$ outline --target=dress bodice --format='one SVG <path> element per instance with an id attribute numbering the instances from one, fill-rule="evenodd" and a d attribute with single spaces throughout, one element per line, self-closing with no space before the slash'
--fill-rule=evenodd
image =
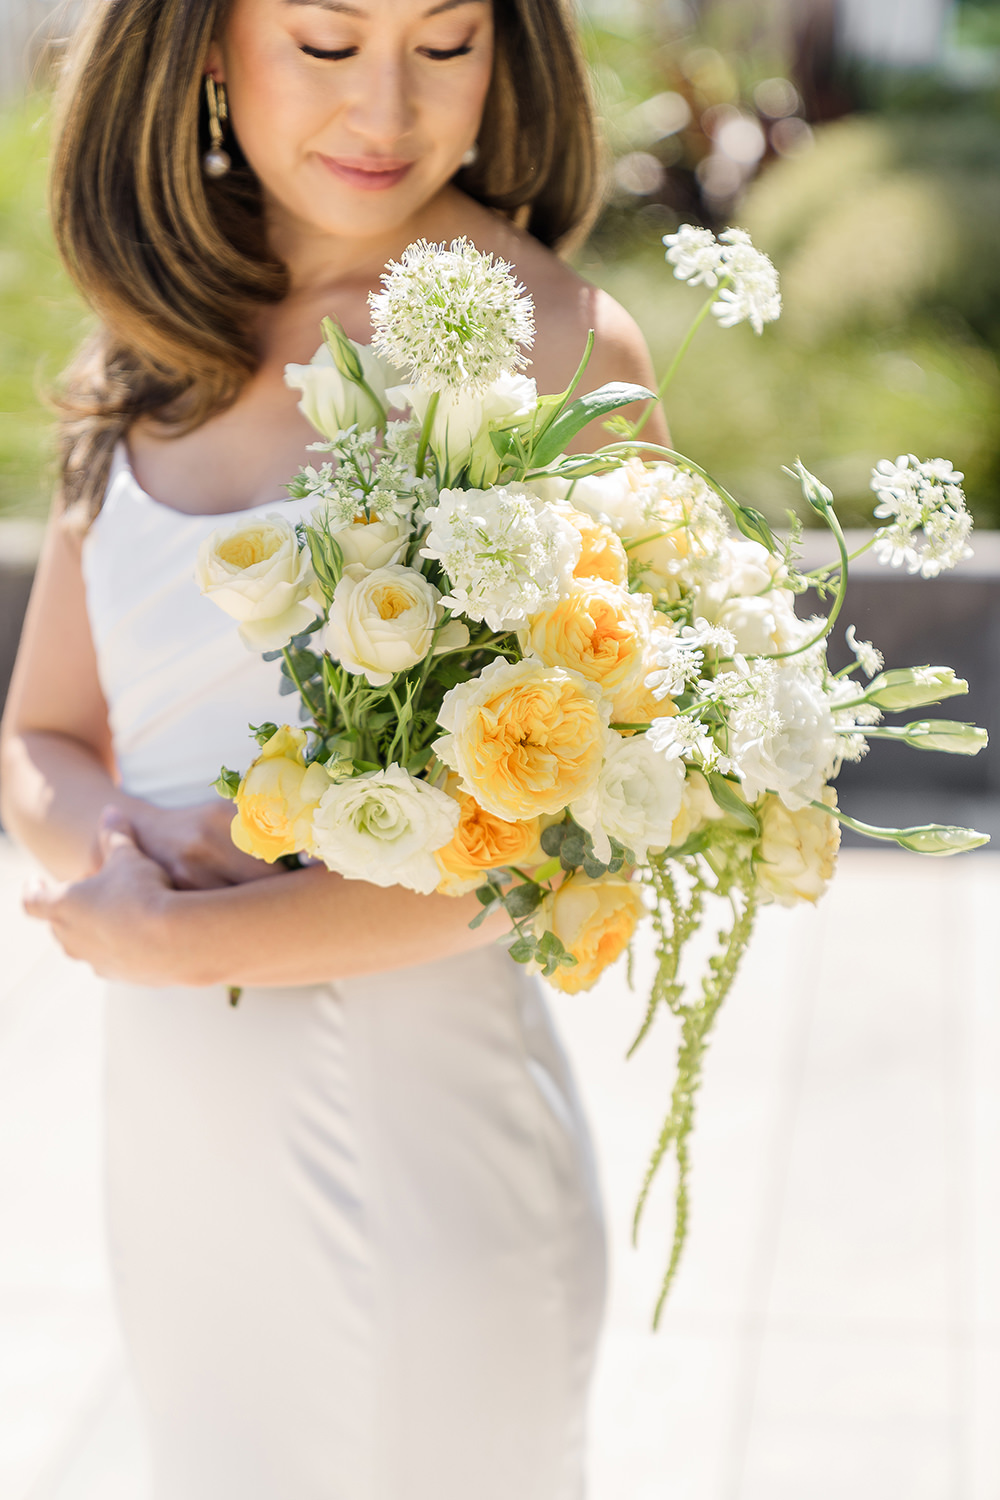
<path id="1" fill-rule="evenodd" d="M 105 501 L 84 542 L 83 566 L 88 612 L 123 790 L 163 807 L 176 807 L 206 802 L 222 765 L 242 771 L 257 752 L 247 726 L 252 723 L 297 721 L 297 698 L 281 696 L 279 663 L 266 661 L 241 643 L 236 622 L 201 594 L 193 574 L 201 541 L 217 529 L 232 526 L 240 513 L 187 514 L 157 502 L 139 486 L 121 446 L 115 455 Z M 254 512 L 275 511 L 296 520 L 308 510 L 309 501 L 277 501 L 250 508 Z"/>

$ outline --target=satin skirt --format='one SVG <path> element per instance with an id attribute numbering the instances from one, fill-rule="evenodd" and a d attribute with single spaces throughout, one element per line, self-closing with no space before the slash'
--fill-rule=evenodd
<path id="1" fill-rule="evenodd" d="M 605 1268 L 602 1220 L 589 1137 L 540 989 L 499 949 L 487 947 L 430 965 L 318 987 L 246 990 L 234 1010 L 221 989 L 149 989 L 113 984 L 108 998 L 107 1171 L 111 1256 L 121 1320 L 147 1423 L 156 1500 L 582 1500 L 587 1387 L 603 1308 Z"/>

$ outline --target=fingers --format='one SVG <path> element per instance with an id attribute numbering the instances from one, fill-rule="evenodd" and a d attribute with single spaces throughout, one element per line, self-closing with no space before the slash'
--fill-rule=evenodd
<path id="1" fill-rule="evenodd" d="M 108 805 L 101 811 L 98 828 L 98 845 L 102 860 L 106 860 L 114 853 L 120 850 L 129 850 L 138 853 L 138 847 L 132 827 L 119 809 L 112 805 Z"/>
<path id="2" fill-rule="evenodd" d="M 51 922 L 56 918 L 58 905 L 67 888 L 65 884 L 47 881 L 37 876 L 25 885 L 22 895 L 22 908 L 29 917 Z"/>

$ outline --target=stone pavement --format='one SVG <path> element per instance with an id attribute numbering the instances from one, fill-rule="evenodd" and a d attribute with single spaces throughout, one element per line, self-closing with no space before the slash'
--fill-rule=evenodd
<path id="1" fill-rule="evenodd" d="M 669 1180 L 653 1201 L 638 1252 L 627 1241 L 631 1205 L 670 1085 L 672 1029 L 665 1019 L 627 1066 L 621 1056 L 637 1024 L 649 954 L 638 965 L 636 995 L 616 970 L 590 995 L 554 1001 L 594 1125 L 607 1195 L 613 1266 L 612 1304 L 594 1400 L 591 1500 L 998 1500 L 1000 1469 L 1000 856 L 988 853 L 940 862 L 888 851 L 846 853 L 836 887 L 815 912 L 768 910 L 711 1048 L 695 1140 L 692 1224 L 687 1254 L 659 1335 L 648 1328 L 669 1229 Z M 100 984 L 64 959 L 16 907 L 27 863 L 0 840 L 0 1500 L 148 1500 L 141 1433 L 112 1318 L 103 1260 L 99 1176 Z"/>

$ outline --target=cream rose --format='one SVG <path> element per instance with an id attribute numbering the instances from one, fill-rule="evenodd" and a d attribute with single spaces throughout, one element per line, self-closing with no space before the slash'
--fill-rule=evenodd
<path id="1" fill-rule="evenodd" d="M 384 423 L 386 399 L 385 368 L 368 345 L 353 344 L 353 348 L 360 362 L 363 376 L 376 400 L 365 389 L 349 379 L 339 370 L 327 345 L 323 344 L 316 352 L 308 365 L 286 364 L 284 373 L 285 385 L 302 392 L 299 409 L 318 433 L 328 441 L 335 441 L 339 434 L 356 424 L 362 431 Z"/>
<path id="2" fill-rule="evenodd" d="M 640 920 L 647 914 L 640 887 L 621 876 L 603 876 L 595 880 L 577 873 L 562 882 L 553 895 L 546 898 L 539 910 L 536 928 L 539 936 L 548 928 L 577 960 L 575 966 L 559 966 L 547 981 L 564 993 L 576 993 L 591 988 L 605 969 L 626 950 Z"/>
<path id="3" fill-rule="evenodd" d="M 785 906 L 792 906 L 803 900 L 814 903 L 823 895 L 835 870 L 841 835 L 840 824 L 836 818 L 810 805 L 792 812 L 775 796 L 769 795 L 763 799 L 758 811 L 761 827 L 761 838 L 755 855 L 757 883 L 766 896 Z M 827 786 L 821 799 L 830 807 L 837 806 L 836 791 Z"/>
<path id="4" fill-rule="evenodd" d="M 574 799 L 585 794 L 597 779 L 609 734 L 599 689 L 577 673 L 559 667 L 549 668 L 529 657 L 515 664 L 496 659 L 475 678 L 446 692 L 438 718 L 446 733 L 433 745 L 440 759 L 461 777 L 463 786 L 481 806 L 500 817 L 513 821 L 561 811 Z"/>
<path id="5" fill-rule="evenodd" d="M 646 649 L 653 627 L 652 603 L 646 595 L 632 595 L 616 584 L 590 578 L 577 580 L 568 593 L 548 609 L 533 616 L 517 633 L 523 651 L 535 653 L 546 665 L 568 667 L 596 683 L 609 698 L 636 680 L 643 669 Z"/>
<path id="6" fill-rule="evenodd" d="M 231 828 L 231 840 L 241 850 L 269 863 L 285 856 L 310 850 L 313 816 L 321 798 L 330 785 L 330 778 L 323 766 L 313 763 L 307 766 L 304 759 L 307 737 L 306 730 L 283 726 L 265 742 L 260 753 L 242 778 L 235 800 L 237 810 Z"/>
<path id="7" fill-rule="evenodd" d="M 308 600 L 314 583 L 308 548 L 300 548 L 294 526 L 278 514 L 251 517 L 215 531 L 200 544 L 194 574 L 201 592 L 239 623 L 239 635 L 249 649 L 261 652 L 280 649 L 314 620 L 316 611 Z"/>
<path id="8" fill-rule="evenodd" d="M 346 567 L 334 593 L 323 638 L 324 647 L 351 674 L 364 675 L 371 686 L 386 686 L 394 675 L 422 661 L 432 649 L 436 652 L 461 647 L 469 642 L 468 628 L 460 621 L 450 621 L 434 634 L 444 614 L 440 592 L 415 570 L 397 564 L 368 571 L 358 564 Z"/>
<path id="9" fill-rule="evenodd" d="M 435 890 L 442 875 L 434 852 L 450 842 L 461 816 L 458 804 L 450 796 L 393 764 L 386 769 L 360 776 L 330 786 L 321 799 L 312 820 L 312 850 L 332 870 L 349 879 L 364 880 L 382 887 L 401 885 L 426 895 Z"/>
<path id="10" fill-rule="evenodd" d="M 340 548 L 345 566 L 359 565 L 370 571 L 400 563 L 405 553 L 411 529 L 407 523 L 375 520 L 370 522 L 360 521 L 330 532 Z M 316 519 L 320 525 L 325 524 L 321 511 Z"/>
<path id="11" fill-rule="evenodd" d="M 626 739 L 614 734 L 609 746 L 597 782 L 587 796 L 572 803 L 571 811 L 577 822 L 591 833 L 597 859 L 608 863 L 612 853 L 609 835 L 629 849 L 640 863 L 645 862 L 649 850 L 662 850 L 671 843 L 672 827 L 680 809 L 685 780 L 683 763 L 678 759 L 667 760 L 648 743 L 645 734 Z"/>

